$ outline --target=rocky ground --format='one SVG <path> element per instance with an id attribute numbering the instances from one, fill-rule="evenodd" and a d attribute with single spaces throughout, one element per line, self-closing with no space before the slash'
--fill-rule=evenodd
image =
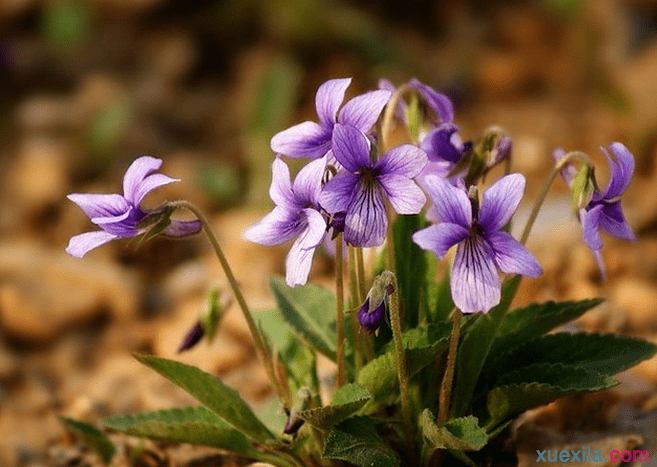
<path id="1" fill-rule="evenodd" d="M 525 215 L 551 164 L 550 153 L 555 146 L 586 151 L 604 168 L 599 146 L 623 140 L 638 159 L 635 178 L 623 202 L 639 242 L 632 244 L 605 237 L 604 255 L 610 278 L 601 283 L 591 254 L 579 239 L 579 225 L 570 216 L 564 185 L 558 181 L 528 245 L 546 269 L 540 279 L 524 281 L 517 301 L 603 297 L 608 301 L 581 318 L 572 328 L 628 334 L 657 342 L 657 103 L 657 44 L 654 27 L 657 5 L 648 0 L 583 2 L 582 11 L 546 10 L 531 2 L 502 2 L 496 10 L 475 1 L 439 2 L 432 9 L 433 23 L 414 14 L 397 14 L 393 1 L 377 11 L 370 1 L 322 8 L 323 20 L 309 26 L 301 13 L 284 10 L 276 1 L 248 2 L 254 12 L 238 8 L 235 2 L 198 2 L 185 7 L 160 0 L 44 3 L 26 0 L 0 3 L 0 87 L 3 97 L 0 107 L 0 357 L 0 466 L 99 465 L 99 460 L 67 432 L 57 417 L 73 417 L 96 423 L 101 416 L 190 404 L 190 397 L 129 356 L 131 352 L 151 353 L 197 365 L 235 388 L 255 406 L 264 404 L 272 392 L 238 308 L 228 308 L 215 341 L 177 356 L 176 347 L 203 307 L 208 286 L 227 286 L 219 265 L 202 237 L 175 241 L 157 239 L 137 249 L 125 241 L 106 245 L 79 261 L 63 252 L 70 236 L 93 229 L 84 214 L 64 196 L 72 192 L 120 192 L 122 172 L 136 156 L 147 153 L 164 159 L 163 172 L 182 181 L 158 191 L 158 199 L 189 199 L 211 213 L 211 219 L 251 306 L 264 312 L 274 303 L 265 286 L 270 274 L 283 272 L 286 247 L 266 248 L 243 241 L 240 233 L 271 208 L 266 198 L 270 166 L 269 136 L 291 124 L 312 117 L 315 87 L 331 77 L 356 76 L 353 93 L 371 88 L 382 75 L 401 82 L 415 75 L 454 96 L 464 136 L 474 138 L 490 124 L 500 125 L 514 137 L 514 168 L 528 176 L 527 200 L 518 216 Z M 520 465 L 534 464 L 529 455 L 549 441 L 554 445 L 642 446 L 657 456 L 657 356 L 622 375 L 620 387 L 581 399 L 565 399 L 528 414 L 513 429 Z M 122 449 L 112 465 L 243 465 L 243 461 L 214 450 L 163 446 L 114 435 Z M 310 280 L 330 286 L 331 260 L 325 255 L 316 259 Z"/>

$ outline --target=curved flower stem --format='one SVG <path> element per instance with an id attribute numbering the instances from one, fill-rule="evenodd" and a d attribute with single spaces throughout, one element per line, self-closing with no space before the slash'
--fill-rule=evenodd
<path id="1" fill-rule="evenodd" d="M 359 295 L 359 303 L 361 304 L 365 301 L 367 294 L 367 287 L 365 275 L 364 261 L 363 252 L 363 248 L 359 247 L 355 248 L 356 252 L 357 276 L 357 279 Z"/>
<path id="2" fill-rule="evenodd" d="M 454 372 L 459 340 L 462 314 L 458 308 L 454 308 L 454 312 L 453 327 L 451 332 L 446 367 L 440 391 L 439 402 L 439 410 L 436 422 L 438 426 L 443 425 L 447 420 L 451 398 L 451 394 L 453 382 Z"/>
<path id="3" fill-rule="evenodd" d="M 338 369 L 337 372 L 337 388 L 342 387 L 345 383 L 345 339 L 344 306 L 343 264 L 343 248 L 342 233 L 335 238 L 336 246 L 336 253 L 335 251 L 336 265 L 335 275 L 336 283 L 336 335 L 337 343 L 336 356 Z"/>
<path id="4" fill-rule="evenodd" d="M 399 293 L 397 281 L 395 275 L 391 274 L 394 289 L 390 297 L 390 318 L 397 363 L 398 375 L 400 390 L 402 414 L 404 427 L 404 431 L 406 432 L 408 449 L 411 457 L 409 465 L 415 465 L 414 429 L 412 425 L 410 399 L 410 376 L 407 365 L 402 337 L 402 327 L 399 306 Z"/>
<path id="5" fill-rule="evenodd" d="M 382 153 L 389 148 L 389 138 L 392 128 L 392 123 L 397 105 L 400 99 L 405 95 L 414 91 L 414 88 L 407 84 L 404 84 L 397 89 L 388 102 L 382 119 L 381 136 Z"/>
<path id="6" fill-rule="evenodd" d="M 202 224 L 205 232 L 222 267 L 248 326 L 255 343 L 257 351 L 262 359 L 270 381 L 279 398 L 289 407 L 292 402 L 285 397 L 285 391 L 281 388 L 274 369 L 273 360 L 265 341 L 255 322 L 228 262 L 220 246 L 216 236 L 209 221 L 204 214 L 196 206 L 189 202 L 184 200 L 169 203 L 172 207 L 185 209 L 193 213 Z"/>
<path id="7" fill-rule="evenodd" d="M 551 186 L 560 171 L 565 165 L 573 160 L 577 159 L 593 168 L 593 164 L 587 155 L 582 152 L 576 151 L 568 153 L 558 161 L 549 176 L 539 195 L 536 200 L 521 236 L 520 243 L 524 245 L 528 238 L 537 216 Z"/>

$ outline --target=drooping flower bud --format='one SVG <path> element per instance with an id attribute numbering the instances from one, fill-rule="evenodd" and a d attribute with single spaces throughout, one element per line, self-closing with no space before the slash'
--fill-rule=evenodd
<path id="1" fill-rule="evenodd" d="M 202 313 L 199 319 L 189 331 L 183 339 L 177 351 L 179 353 L 191 349 L 205 336 L 207 336 L 208 342 L 212 342 L 218 328 L 219 321 L 221 317 L 221 310 L 229 304 L 227 300 L 222 302 L 220 298 L 220 291 L 217 287 L 210 290 L 208 298 L 208 308 L 206 312 Z"/>
<path id="2" fill-rule="evenodd" d="M 289 411 L 283 432 L 286 434 L 291 435 L 296 434 L 304 423 L 304 420 L 299 415 L 299 413 L 309 408 L 312 400 L 312 394 L 309 388 L 303 387 L 297 391 L 294 398 L 292 407 Z"/>
<path id="3" fill-rule="evenodd" d="M 394 277 L 392 272 L 385 271 L 376 277 L 365 301 L 358 312 L 358 320 L 362 329 L 371 334 L 378 332 L 378 329 L 385 316 L 385 299 L 394 292 Z"/>

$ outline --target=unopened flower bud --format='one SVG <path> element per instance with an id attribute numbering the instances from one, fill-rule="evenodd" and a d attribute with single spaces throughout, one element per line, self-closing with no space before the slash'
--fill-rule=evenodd
<path id="1" fill-rule="evenodd" d="M 205 334 L 202 326 L 200 322 L 196 322 L 194 326 L 191 328 L 183 339 L 177 350 L 178 353 L 188 350 L 195 346 L 202 338 Z"/>
<path id="2" fill-rule="evenodd" d="M 299 415 L 299 413 L 309 408 L 312 400 L 312 395 L 310 390 L 306 387 L 302 387 L 297 392 L 294 398 L 293 404 L 290 410 L 283 430 L 285 434 L 291 435 L 296 433 L 304 423 L 304 421 Z"/>
<path id="3" fill-rule="evenodd" d="M 376 277 L 365 301 L 358 312 L 358 320 L 362 329 L 371 334 L 376 333 L 385 316 L 385 299 L 391 295 L 394 291 L 394 274 L 388 271 L 384 271 L 383 273 Z"/>
<path id="4" fill-rule="evenodd" d="M 486 163 L 486 167 L 490 168 L 496 165 L 505 159 L 511 154 L 512 148 L 512 141 L 510 137 L 503 135 L 496 139 L 496 140 L 491 151 L 488 153 L 488 157 Z"/>

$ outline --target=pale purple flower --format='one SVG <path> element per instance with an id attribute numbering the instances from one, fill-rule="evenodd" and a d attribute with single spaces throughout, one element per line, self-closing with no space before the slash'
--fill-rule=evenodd
<path id="1" fill-rule="evenodd" d="M 600 270 L 601 275 L 604 280 L 606 273 L 600 250 L 604 244 L 600 237 L 599 229 L 604 230 L 614 237 L 636 242 L 636 238 L 623 213 L 620 200 L 629 185 L 636 165 L 632 154 L 622 143 L 614 142 L 608 147 L 614 155 L 613 159 L 605 147 L 600 147 L 610 164 L 610 180 L 604 192 L 595 191 L 588 205 L 579 211 L 579 218 L 581 223 L 583 240 L 592 251 Z"/>
<path id="2" fill-rule="evenodd" d="M 351 82 L 351 78 L 329 80 L 322 84 L 316 93 L 315 102 L 319 123 L 308 121 L 296 125 L 276 134 L 271 140 L 271 148 L 274 152 L 279 153 L 295 158 L 306 158 L 317 159 L 322 157 L 331 150 L 333 129 L 336 123 L 352 126 L 364 133 L 368 133 L 378 119 L 382 110 L 390 99 L 392 92 L 385 90 L 371 91 L 351 99 L 340 109 L 346 90 Z"/>
<path id="3" fill-rule="evenodd" d="M 102 230 L 80 234 L 71 238 L 66 250 L 70 255 L 81 258 L 90 250 L 116 239 L 137 236 L 148 229 L 140 226 L 150 215 L 158 214 L 158 211 L 145 211 L 140 208 L 140 203 L 149 192 L 157 188 L 179 180 L 156 172 L 162 164 L 162 160 L 147 156 L 142 156 L 134 161 L 125 173 L 123 183 L 124 195 L 114 194 L 71 194 L 66 196 L 81 208 L 94 224 L 98 225 Z M 169 225 L 161 233 L 166 236 L 178 237 L 197 233 L 203 228 L 199 220 L 181 221 L 171 220 Z"/>
<path id="4" fill-rule="evenodd" d="M 276 206 L 271 213 L 245 231 L 243 235 L 247 240 L 264 245 L 274 245 L 283 243 L 297 237 L 288 254 L 286 262 L 286 283 L 292 287 L 305 284 L 309 274 L 315 249 L 321 243 L 327 229 L 327 223 L 319 208 L 319 196 L 326 163 L 325 158 L 312 161 L 300 170 L 292 185 L 288 165 L 277 156 L 273 164 L 273 175 L 269 193 Z"/>
<path id="5" fill-rule="evenodd" d="M 506 273 L 520 274 L 535 277 L 542 273 L 542 268 L 532 254 L 508 233 L 502 230 L 516 210 L 524 192 L 525 180 L 521 174 L 512 174 L 503 177 L 483 192 L 481 206 L 477 208 L 476 201 L 469 198 L 464 189 L 451 185 L 448 181 L 436 176 L 429 176 L 426 180 L 430 195 L 441 222 L 416 232 L 413 236 L 414 242 L 424 249 L 432 251 L 441 260 L 452 246 L 457 245 L 456 255 L 452 267 L 450 284 L 454 303 L 465 313 L 486 312 L 499 303 L 501 294 L 497 268 Z"/>
<path id="6" fill-rule="evenodd" d="M 412 145 L 406 144 L 392 149 L 373 163 L 370 154 L 370 142 L 364 134 L 353 127 L 336 124 L 333 135 L 333 155 L 346 170 L 339 173 L 325 185 L 320 196 L 320 205 L 330 213 L 345 212 L 344 238 L 346 242 L 356 246 L 367 247 L 382 245 L 388 228 L 385 201 L 386 197 L 397 214 L 418 214 L 426 202 L 426 196 L 413 180 L 421 171 L 428 160 L 424 151 Z"/>
<path id="7" fill-rule="evenodd" d="M 372 309 L 370 309 L 370 298 L 368 297 L 360 308 L 357 317 L 360 324 L 361 328 L 370 334 L 375 334 L 378 330 L 385 316 L 386 307 L 385 305 L 385 301 L 381 300 L 381 302 Z"/>
<path id="8" fill-rule="evenodd" d="M 445 95 L 436 91 L 429 86 L 422 83 L 413 77 L 407 84 L 415 89 L 425 104 L 431 115 L 429 116 L 431 121 L 434 125 L 438 125 L 442 123 L 452 123 L 454 116 L 454 109 L 451 100 Z M 395 109 L 395 116 L 402 122 L 406 122 L 406 113 L 407 105 L 405 101 L 400 98 Z M 381 79 L 378 84 L 379 89 L 395 92 L 396 90 L 395 86 L 387 79 Z"/>
<path id="9" fill-rule="evenodd" d="M 577 170 L 572 162 L 567 162 L 560 170 L 560 174 L 562 178 L 568 187 L 572 187 L 573 180 L 577 174 Z M 552 156 L 554 163 L 558 164 L 561 159 L 566 156 L 566 152 L 563 148 L 558 148 L 553 151 Z"/>

